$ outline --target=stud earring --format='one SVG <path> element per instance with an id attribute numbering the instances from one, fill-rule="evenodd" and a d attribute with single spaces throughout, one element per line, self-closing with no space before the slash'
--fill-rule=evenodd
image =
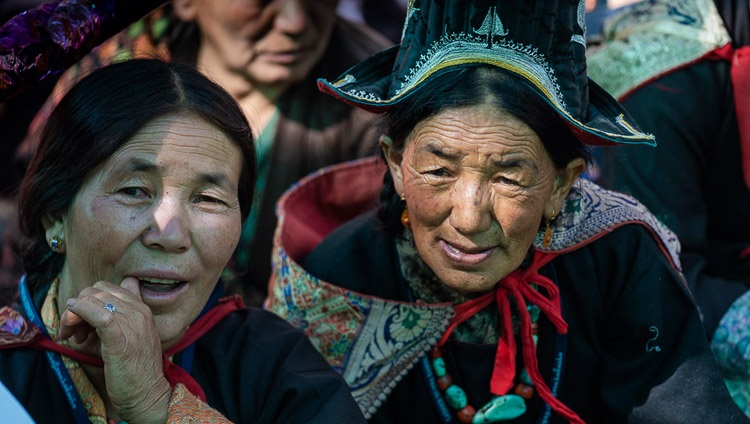
<path id="1" fill-rule="evenodd" d="M 552 218 L 548 217 L 545 217 L 545 232 L 543 238 L 543 247 L 547 248 L 550 245 L 552 236 L 551 222 L 555 219 L 555 214 L 553 209 L 553 213 L 551 214 Z"/>
<path id="2" fill-rule="evenodd" d="M 57 236 L 53 236 L 50 241 L 49 245 L 52 251 L 59 253 L 62 248 L 63 242 L 61 238 Z"/>
<path id="3" fill-rule="evenodd" d="M 401 217 L 400 219 L 402 224 L 405 228 L 409 228 L 410 226 L 410 220 L 405 198 L 405 193 L 402 193 L 400 197 L 401 201 L 405 202 L 404 203 L 404 209 L 402 212 Z"/>

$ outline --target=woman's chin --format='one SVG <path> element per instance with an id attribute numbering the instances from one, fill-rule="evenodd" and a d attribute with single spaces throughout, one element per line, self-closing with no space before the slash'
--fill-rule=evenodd
<path id="1" fill-rule="evenodd" d="M 498 281 L 494 280 L 490 280 L 483 276 L 464 273 L 452 273 L 444 278 L 443 278 L 438 275 L 444 285 L 454 291 L 467 296 L 483 294 L 493 289 Z"/>

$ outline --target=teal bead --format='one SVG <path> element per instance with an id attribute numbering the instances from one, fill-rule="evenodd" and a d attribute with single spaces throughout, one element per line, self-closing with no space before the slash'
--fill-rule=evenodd
<path id="1" fill-rule="evenodd" d="M 538 335 L 536 334 L 534 334 L 532 335 L 533 339 L 535 345 L 538 344 Z"/>
<path id="2" fill-rule="evenodd" d="M 447 403 L 453 408 L 459 410 L 464 408 L 468 403 L 466 394 L 461 388 L 455 385 L 451 385 L 446 389 L 445 394 L 445 398 Z"/>
<path id="3" fill-rule="evenodd" d="M 534 384 L 530 377 L 526 368 L 524 367 L 521 372 L 519 378 L 521 382 L 525 384 L 530 386 L 534 386 Z"/>
<path id="4" fill-rule="evenodd" d="M 438 378 L 445 376 L 447 372 L 445 363 L 443 359 L 439 357 L 432 360 L 432 367 L 435 374 Z"/>
<path id="5" fill-rule="evenodd" d="M 510 395 L 499 396 L 494 398 L 478 411 L 474 415 L 472 423 L 477 424 L 492 423 L 514 419 L 522 415 L 526 412 L 526 405 L 524 399 L 517 395 L 509 394 Z"/>
<path id="6" fill-rule="evenodd" d="M 540 314 L 540 308 L 537 306 L 532 304 L 527 306 L 527 310 L 528 310 L 530 316 L 530 320 L 535 323 L 538 319 Z"/>

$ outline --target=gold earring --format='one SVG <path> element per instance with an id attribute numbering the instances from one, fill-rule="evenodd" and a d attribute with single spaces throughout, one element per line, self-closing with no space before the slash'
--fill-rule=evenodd
<path id="1" fill-rule="evenodd" d="M 405 193 L 402 193 L 400 197 L 401 201 L 405 202 L 404 203 L 404 209 L 402 212 L 401 217 L 400 219 L 402 224 L 405 228 L 409 228 L 410 226 L 410 221 L 409 217 L 408 208 L 406 204 L 405 195 Z"/>
<path id="2" fill-rule="evenodd" d="M 545 227 L 546 225 L 545 232 L 543 238 L 543 247 L 547 248 L 550 245 L 552 236 L 551 222 L 554 220 L 555 215 L 553 209 L 552 218 L 548 217 L 545 217 Z"/>
<path id="3" fill-rule="evenodd" d="M 59 253 L 62 248 L 63 242 L 61 238 L 57 236 L 53 236 L 50 241 L 49 245 L 52 251 Z"/>

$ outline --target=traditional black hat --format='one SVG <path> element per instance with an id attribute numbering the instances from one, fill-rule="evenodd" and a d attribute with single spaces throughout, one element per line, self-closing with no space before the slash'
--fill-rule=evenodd
<path id="1" fill-rule="evenodd" d="M 579 139 L 588 144 L 604 144 L 619 143 L 655 145 L 654 137 L 641 131 L 621 105 L 613 97 L 586 76 L 585 16 L 584 0 L 410 0 L 400 45 L 389 48 L 355 65 L 333 82 L 321 78 L 318 82 L 319 89 L 355 106 L 374 112 L 382 112 L 420 89 L 426 81 L 443 72 L 462 66 L 491 65 L 507 70 L 521 77 L 562 116 Z"/>

